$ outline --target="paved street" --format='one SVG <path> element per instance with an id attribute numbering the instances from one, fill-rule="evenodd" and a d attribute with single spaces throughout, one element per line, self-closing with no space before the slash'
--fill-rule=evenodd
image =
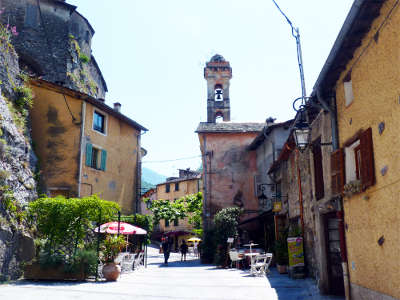
<path id="1" fill-rule="evenodd" d="M 98 300 L 107 299 L 129 300 L 136 299 L 146 300 L 151 299 L 197 299 L 214 300 L 233 299 L 242 300 L 247 299 L 252 300 L 265 299 L 272 300 L 276 299 L 285 300 L 310 299 L 314 300 L 343 299 L 332 297 L 320 297 L 313 285 L 312 280 L 289 280 L 286 275 L 279 275 L 274 270 L 268 278 L 250 276 L 248 272 L 234 269 L 218 269 L 210 265 L 202 265 L 191 256 L 187 262 L 180 262 L 179 254 L 171 254 L 170 262 L 167 267 L 162 265 L 162 254 L 158 254 L 158 249 L 149 248 L 148 269 L 143 268 L 129 274 L 125 274 L 116 282 L 58 283 L 36 283 L 23 281 L 15 283 L 0 285 L 0 299 L 20 300 L 24 299 L 35 300 L 94 299 Z"/>

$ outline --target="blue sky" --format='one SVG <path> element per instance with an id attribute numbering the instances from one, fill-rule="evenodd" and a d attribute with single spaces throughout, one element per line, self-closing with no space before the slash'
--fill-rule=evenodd
<path id="1" fill-rule="evenodd" d="M 301 95 L 300 83 L 296 55 L 296 45 L 288 24 L 270 0 L 117 0 L 66 0 L 71 4 L 78 6 L 78 11 L 88 19 L 96 31 L 92 45 L 93 53 L 101 68 L 109 89 L 105 100 L 108 105 L 118 101 L 122 104 L 122 112 L 150 130 L 142 139 L 142 145 L 148 152 L 143 165 L 167 176 L 175 176 L 178 168 L 197 168 L 200 164 L 199 157 L 160 163 L 154 162 L 192 157 L 200 155 L 198 136 L 194 132 L 200 121 L 206 121 L 206 83 L 203 77 L 203 69 L 206 62 L 216 53 L 223 55 L 231 64 L 233 71 L 230 92 L 232 122 L 262 122 L 271 115 L 281 121 L 293 118 L 292 101 Z M 300 28 L 307 92 L 310 93 L 349 10 L 353 0 L 322 0 L 277 0 L 278 3 L 295 25 Z"/>

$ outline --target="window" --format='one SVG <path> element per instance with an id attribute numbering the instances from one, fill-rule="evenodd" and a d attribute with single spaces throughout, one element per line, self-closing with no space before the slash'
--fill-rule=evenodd
<path id="1" fill-rule="evenodd" d="M 99 156 L 100 152 L 99 149 L 97 149 L 93 147 L 92 150 L 92 158 L 91 167 L 97 169 L 99 169 Z"/>
<path id="2" fill-rule="evenodd" d="M 169 220 L 165 219 L 165 227 L 169 227 Z"/>
<path id="3" fill-rule="evenodd" d="M 321 200 L 324 196 L 324 186 L 323 173 L 322 158 L 322 154 L 320 142 L 320 138 L 318 138 L 314 143 L 312 149 L 313 156 L 314 170 L 314 174 L 315 194 L 316 200 Z"/>
<path id="4" fill-rule="evenodd" d="M 345 81 L 344 84 L 345 103 L 346 106 L 348 106 L 352 103 L 354 98 L 352 85 L 352 81 L 351 80 L 349 81 Z"/>
<path id="5" fill-rule="evenodd" d="M 360 180 L 362 191 L 375 184 L 375 174 L 372 139 L 372 129 L 368 128 L 367 130 L 361 132 L 347 142 L 344 148 L 333 152 L 331 158 L 332 182 L 332 194 L 339 194 L 343 192 L 344 183 L 349 183 Z"/>
<path id="6" fill-rule="evenodd" d="M 86 166 L 88 166 L 92 168 L 100 170 L 105 171 L 106 169 L 107 151 L 103 149 L 100 149 L 96 147 L 89 143 L 87 143 L 86 146 Z"/>
<path id="7" fill-rule="evenodd" d="M 105 134 L 105 116 L 96 111 L 94 112 L 93 123 L 93 128 L 94 130 L 99 132 Z"/>
<path id="8" fill-rule="evenodd" d="M 215 93 L 215 101 L 223 101 L 223 89 L 221 84 L 217 84 L 215 87 L 214 91 Z"/>
<path id="9" fill-rule="evenodd" d="M 361 179 L 361 148 L 359 144 L 358 146 L 354 148 L 355 166 L 356 175 L 356 179 L 359 180 Z"/>
<path id="10" fill-rule="evenodd" d="M 146 202 L 146 205 L 147 209 L 150 209 L 152 204 L 151 200 L 150 200 Z"/>
<path id="11" fill-rule="evenodd" d="M 170 185 L 168 182 L 166 185 L 166 193 L 169 193 L 170 191 Z"/>
<path id="12" fill-rule="evenodd" d="M 174 221 L 174 226 L 179 226 L 179 221 L 180 220 L 176 219 Z"/>
<path id="13" fill-rule="evenodd" d="M 175 183 L 175 191 L 179 191 L 179 182 L 177 183 Z"/>

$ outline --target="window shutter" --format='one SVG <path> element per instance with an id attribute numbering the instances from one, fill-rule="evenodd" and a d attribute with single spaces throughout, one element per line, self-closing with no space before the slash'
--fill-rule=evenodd
<path id="1" fill-rule="evenodd" d="M 92 144 L 88 143 L 86 145 L 86 166 L 87 166 L 91 167 L 92 159 Z"/>
<path id="2" fill-rule="evenodd" d="M 324 184 L 323 175 L 322 156 L 321 147 L 318 142 L 320 141 L 319 139 L 316 145 L 315 143 L 312 149 L 313 155 L 314 168 L 315 194 L 317 200 L 322 199 L 324 196 Z"/>
<path id="3" fill-rule="evenodd" d="M 344 152 L 342 148 L 340 148 L 331 154 L 331 181 L 332 195 L 337 195 L 342 193 L 345 180 L 344 158 Z"/>
<path id="4" fill-rule="evenodd" d="M 101 149 L 101 165 L 100 169 L 104 171 L 106 171 L 106 163 L 107 155 L 107 151 L 103 149 L 102 151 Z"/>
<path id="5" fill-rule="evenodd" d="M 375 184 L 375 173 L 374 162 L 373 151 L 372 134 L 372 130 L 373 129 L 369 128 L 363 132 L 360 137 L 361 159 L 361 176 L 362 186 L 363 190 Z"/>

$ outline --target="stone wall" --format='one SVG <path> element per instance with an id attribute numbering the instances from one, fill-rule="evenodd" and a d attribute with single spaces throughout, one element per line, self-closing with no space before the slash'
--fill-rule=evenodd
<path id="1" fill-rule="evenodd" d="M 20 66 L 43 79 L 90 95 L 96 98 L 104 98 L 107 87 L 100 70 L 91 52 L 91 41 L 94 31 L 89 22 L 76 11 L 76 7 L 60 1 L 41 0 L 39 7 L 37 0 L 0 0 L 0 6 L 4 11 L 0 18 L 2 23 L 9 23 L 16 26 L 19 34 L 13 38 L 13 43 L 18 54 Z"/>
<path id="2" fill-rule="evenodd" d="M 0 209 L 0 280 L 13 279 L 20 277 L 20 262 L 32 259 L 34 254 L 34 244 L 27 226 L 23 220 L 22 215 L 28 202 L 36 198 L 36 183 L 34 179 L 34 170 L 36 166 L 36 158 L 31 147 L 30 131 L 28 125 L 24 125 L 25 118 L 15 109 L 14 102 L 18 97 L 17 88 L 24 84 L 19 78 L 18 58 L 14 50 L 8 45 L 0 44 L 0 79 L 1 83 L 0 108 L 0 198 L 1 202 Z"/>

